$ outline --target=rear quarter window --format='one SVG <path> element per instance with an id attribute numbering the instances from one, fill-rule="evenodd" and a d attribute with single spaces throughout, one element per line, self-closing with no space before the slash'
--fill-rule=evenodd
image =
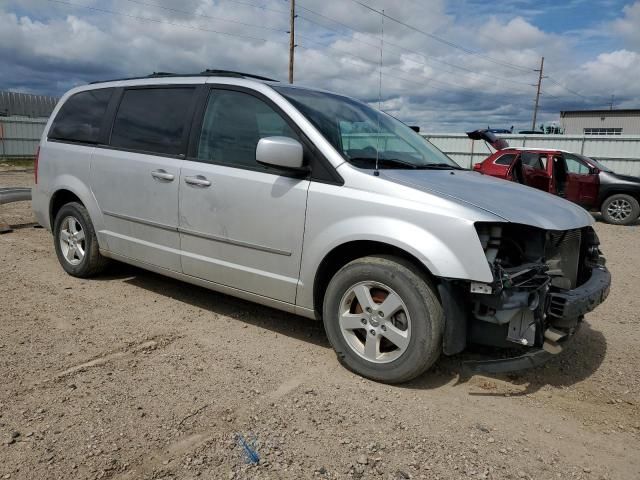
<path id="1" fill-rule="evenodd" d="M 514 160 L 516 156 L 516 154 L 504 154 L 496 159 L 494 162 L 495 164 L 507 166 L 511 165 L 511 164 Z"/>
<path id="2" fill-rule="evenodd" d="M 72 96 L 63 104 L 55 118 L 48 134 L 49 139 L 86 143 L 98 144 L 101 129 L 109 101 L 113 92 L 111 88 L 98 89 L 80 92 Z"/>

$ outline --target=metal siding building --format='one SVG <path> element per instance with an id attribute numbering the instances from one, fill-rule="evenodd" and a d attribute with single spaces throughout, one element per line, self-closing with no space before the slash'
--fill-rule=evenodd
<path id="1" fill-rule="evenodd" d="M 560 111 L 560 121 L 566 135 L 640 135 L 640 109 L 621 109 L 617 110 L 598 110 L 564 111 Z"/>
<path id="2" fill-rule="evenodd" d="M 55 97 L 13 92 L 0 92 L 0 160 L 8 158 L 33 157 L 37 148 L 40 137 L 48 118 L 59 99 Z"/>
<path id="3" fill-rule="evenodd" d="M 25 93 L 11 92 L 8 91 L 4 92 L 0 92 L 0 117 L 16 116 L 40 118 L 48 118 L 57 103 L 58 98 L 49 96 L 29 94 Z"/>

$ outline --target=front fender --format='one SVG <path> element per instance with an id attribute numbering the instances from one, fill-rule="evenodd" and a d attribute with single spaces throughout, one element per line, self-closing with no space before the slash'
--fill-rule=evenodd
<path id="1" fill-rule="evenodd" d="M 417 259 L 436 277 L 440 277 L 488 282 L 492 281 L 493 277 L 488 265 L 473 223 L 467 220 L 449 218 L 446 225 L 434 225 L 433 229 L 428 230 L 406 220 L 379 216 L 365 216 L 354 218 L 345 218 L 327 226 L 317 233 L 306 236 L 304 251 L 301 269 L 300 286 L 296 303 L 301 307 L 313 309 L 313 286 L 315 279 L 315 274 L 323 260 L 336 248 L 344 244 L 355 241 L 373 241 L 389 245 L 405 251 Z"/>

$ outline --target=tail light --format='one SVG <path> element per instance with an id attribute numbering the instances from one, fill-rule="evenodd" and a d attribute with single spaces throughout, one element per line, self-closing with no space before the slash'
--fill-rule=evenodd
<path id="1" fill-rule="evenodd" d="M 481 163 L 478 163 L 473 165 L 473 170 L 476 171 L 480 171 L 482 170 L 482 166 Z"/>
<path id="2" fill-rule="evenodd" d="M 38 146 L 35 154 L 34 165 L 34 183 L 37 184 L 38 182 L 38 173 L 39 159 L 40 147 Z"/>

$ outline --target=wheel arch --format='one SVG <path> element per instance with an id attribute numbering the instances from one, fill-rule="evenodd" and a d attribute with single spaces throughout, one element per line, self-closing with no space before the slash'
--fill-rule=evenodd
<path id="1" fill-rule="evenodd" d="M 313 287 L 313 308 L 317 319 L 322 319 L 322 307 L 326 290 L 331 279 L 343 266 L 356 259 L 374 255 L 382 255 L 393 256 L 405 261 L 414 267 L 436 287 L 438 281 L 436 276 L 431 272 L 427 266 L 411 253 L 397 246 L 380 241 L 372 240 L 353 240 L 341 244 L 335 247 L 324 256 L 315 273 Z"/>
<path id="2" fill-rule="evenodd" d="M 86 207 L 86 206 L 79 196 L 72 191 L 66 188 L 61 188 L 56 191 L 52 196 L 49 205 L 49 215 L 50 223 L 53 227 L 55 220 L 55 218 L 60 209 L 66 204 L 72 202 L 77 202 L 81 204 Z"/>
<path id="3" fill-rule="evenodd" d="M 98 237 L 99 247 L 109 249 L 105 239 L 101 236 L 100 232 L 104 227 L 102 213 L 89 186 L 77 177 L 69 175 L 63 175 L 55 180 L 53 183 L 55 187 L 51 189 L 52 193 L 49 198 L 48 209 L 48 218 L 50 222 L 51 230 L 53 231 L 56 214 L 63 205 L 70 202 L 77 202 L 84 206 L 87 210 L 91 221 Z"/>
<path id="4" fill-rule="evenodd" d="M 620 185 L 610 185 L 600 193 L 597 209 L 601 210 L 605 202 L 612 196 L 621 194 L 624 195 L 628 195 L 636 199 L 640 204 L 640 188 L 629 188 L 628 186 Z"/>

